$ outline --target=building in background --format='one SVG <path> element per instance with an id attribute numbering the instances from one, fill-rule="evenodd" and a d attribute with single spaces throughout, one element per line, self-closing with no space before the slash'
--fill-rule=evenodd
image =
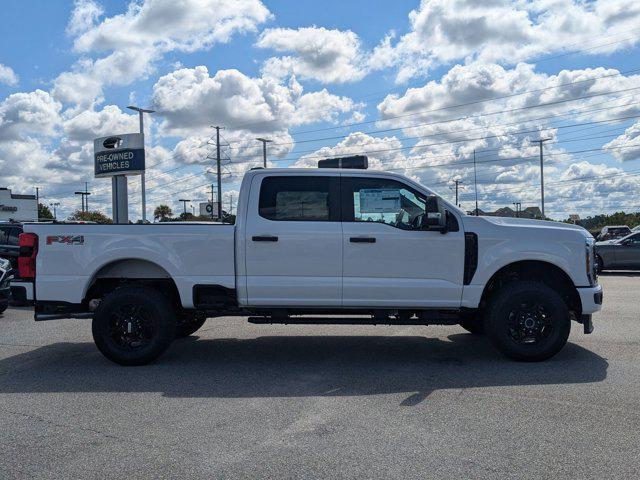
<path id="1" fill-rule="evenodd" d="M 38 210 L 36 196 L 32 195 L 13 194 L 8 188 L 0 187 L 0 221 L 14 220 L 17 221 L 38 221 Z"/>

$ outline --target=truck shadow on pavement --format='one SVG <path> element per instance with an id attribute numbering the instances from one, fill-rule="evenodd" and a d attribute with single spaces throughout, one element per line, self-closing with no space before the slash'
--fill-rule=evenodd
<path id="1" fill-rule="evenodd" d="M 491 348 L 486 339 L 468 334 L 452 334 L 445 340 L 415 336 L 269 336 L 248 339 L 199 339 L 195 337 L 176 340 L 168 352 L 155 363 L 144 367 L 120 367 L 105 360 L 91 343 L 57 343 L 0 360 L 0 393 L 99 392 L 158 392 L 171 397 L 211 397 L 226 398 L 356 396 L 401 393 L 409 395 L 400 403 L 405 406 L 418 405 L 435 390 L 499 386 L 563 384 L 583 384 L 603 381 L 607 374 L 608 363 L 603 357 L 570 342 L 556 357 L 541 363 L 517 363 L 502 357 Z"/>

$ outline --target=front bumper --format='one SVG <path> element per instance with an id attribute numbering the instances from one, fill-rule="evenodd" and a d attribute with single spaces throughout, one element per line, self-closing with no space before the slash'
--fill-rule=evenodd
<path id="1" fill-rule="evenodd" d="M 577 289 L 580 297 L 583 315 L 588 315 L 600 311 L 602 307 L 603 295 L 602 285 L 597 285 L 593 287 L 582 287 Z"/>

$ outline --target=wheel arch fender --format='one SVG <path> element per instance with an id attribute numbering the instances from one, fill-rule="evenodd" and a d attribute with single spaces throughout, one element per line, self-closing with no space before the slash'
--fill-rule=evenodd
<path id="1" fill-rule="evenodd" d="M 582 308 L 579 294 L 573 280 L 566 270 L 556 263 L 545 260 L 527 258 L 520 260 L 512 261 L 494 269 L 492 274 L 485 283 L 479 301 L 480 306 L 490 298 L 492 292 L 503 285 L 510 282 L 519 280 L 526 281 L 539 281 L 553 288 L 558 289 L 567 303 L 570 309 L 580 313 Z"/>
<path id="2" fill-rule="evenodd" d="M 161 282 L 171 287 L 174 291 L 179 301 L 183 303 L 184 299 L 182 299 L 174 279 L 170 271 L 173 270 L 166 262 L 157 262 L 155 258 L 153 260 L 130 255 L 117 258 L 112 258 L 102 261 L 94 270 L 85 286 L 82 298 L 86 300 L 91 300 L 88 297 L 97 284 L 102 281 L 110 281 L 114 282 L 125 281 L 153 281 L 159 283 Z"/>

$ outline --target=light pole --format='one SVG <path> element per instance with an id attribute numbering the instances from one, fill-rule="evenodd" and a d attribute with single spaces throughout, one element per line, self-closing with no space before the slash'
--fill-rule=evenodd
<path id="1" fill-rule="evenodd" d="M 264 168 L 267 168 L 267 151 L 266 144 L 269 143 L 273 142 L 272 140 L 264 138 L 259 137 L 255 139 L 263 143 L 263 164 Z"/>
<path id="2" fill-rule="evenodd" d="M 516 208 L 516 218 L 519 218 L 521 210 L 521 202 L 513 202 L 513 204 Z"/>
<path id="3" fill-rule="evenodd" d="M 51 205 L 49 206 L 53 207 L 53 211 L 54 221 L 56 221 L 57 220 L 56 209 L 60 204 L 59 202 L 54 202 L 49 204 Z"/>
<path id="4" fill-rule="evenodd" d="M 187 208 L 186 206 L 187 202 L 191 202 L 191 200 L 189 199 L 179 199 L 179 202 L 183 202 L 184 214 L 186 218 Z"/>
<path id="5" fill-rule="evenodd" d="M 551 139 L 549 138 L 540 139 L 535 142 L 539 143 L 540 170 L 541 200 L 541 207 L 542 221 L 546 218 L 545 214 L 544 191 L 544 183 L 543 160 L 543 143 Z"/>
<path id="6" fill-rule="evenodd" d="M 127 106 L 127 108 L 138 112 L 139 116 L 139 130 L 143 140 L 142 144 L 144 149 L 144 124 L 143 117 L 144 113 L 154 113 L 154 110 L 140 108 L 135 106 Z M 143 223 L 146 223 L 146 195 L 145 174 L 144 170 L 141 174 L 141 181 L 142 219 Z M 146 158 L 145 160 L 145 169 L 146 167 Z"/>
<path id="7" fill-rule="evenodd" d="M 478 199 L 477 180 L 476 159 L 476 152 L 474 148 L 473 154 L 474 176 L 474 181 L 475 203 L 475 215 L 479 217 L 478 203 Z"/>

